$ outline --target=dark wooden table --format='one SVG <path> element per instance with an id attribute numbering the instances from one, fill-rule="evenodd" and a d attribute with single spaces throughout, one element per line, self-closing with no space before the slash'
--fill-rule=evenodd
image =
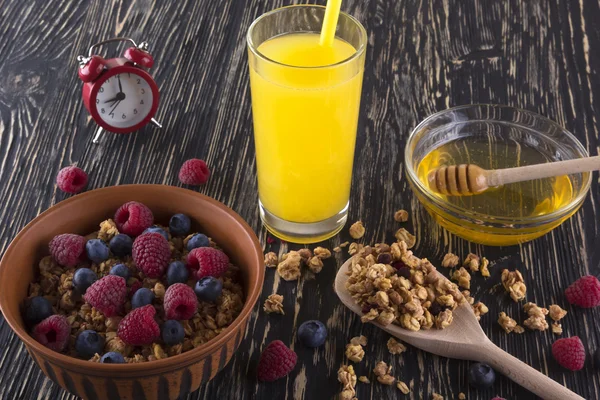
<path id="1" fill-rule="evenodd" d="M 251 22 L 263 12 L 292 2 L 286 0 L 172 1 L 0 0 L 0 161 L 1 247 L 3 251 L 19 230 L 36 215 L 68 196 L 55 189 L 55 175 L 61 167 L 76 163 L 90 174 L 89 189 L 128 183 L 158 183 L 178 186 L 177 171 L 183 161 L 192 157 L 205 158 L 214 172 L 210 182 L 199 190 L 231 206 L 255 228 L 265 246 L 281 252 L 288 246 L 268 245 L 258 215 L 245 34 Z M 485 255 L 494 263 L 489 281 L 476 280 L 474 294 L 491 308 L 480 323 L 494 343 L 590 400 L 600 398 L 600 370 L 593 368 L 590 356 L 583 371 L 572 373 L 556 365 L 549 348 L 556 337 L 549 331 L 506 335 L 495 321 L 500 310 L 522 319 L 521 307 L 492 292 L 503 267 L 518 267 L 528 284 L 528 300 L 547 305 L 556 302 L 570 310 L 563 323 L 564 336 L 578 335 L 591 351 L 600 345 L 600 311 L 568 308 L 562 290 L 582 274 L 600 274 L 600 240 L 597 209 L 600 192 L 596 178 L 583 208 L 560 228 L 533 242 L 503 249 L 472 245 L 440 229 L 416 202 L 403 176 L 403 146 L 412 127 L 429 114 L 453 106 L 472 103 L 502 103 L 545 114 L 575 134 L 593 155 L 597 154 L 600 111 L 600 5 L 598 0 L 507 1 L 443 0 L 346 0 L 343 8 L 365 24 L 369 37 L 361 114 L 349 219 L 362 219 L 367 227 L 366 242 L 390 239 L 397 225 L 391 217 L 397 208 L 410 209 L 410 229 L 419 236 L 415 252 L 437 262 L 448 250 L 464 256 L 470 251 Z M 412 386 L 412 398 L 429 398 L 434 391 L 454 400 L 463 391 L 469 399 L 489 399 L 496 395 L 512 399 L 530 399 L 534 396 L 501 376 L 490 391 L 470 390 L 466 379 L 469 363 L 437 357 L 411 348 L 401 356 L 391 356 L 385 347 L 388 335 L 362 322 L 343 307 L 331 288 L 336 269 L 345 259 L 345 252 L 330 260 L 316 280 L 282 281 L 269 269 L 260 303 L 273 291 L 284 295 L 285 316 L 267 315 L 257 305 L 241 348 L 226 369 L 189 399 L 329 399 L 341 390 L 335 373 L 343 361 L 344 346 L 352 336 L 363 334 L 369 338 L 365 360 L 356 366 L 358 374 L 367 374 L 380 359 L 391 363 L 396 375 Z M 156 118 L 164 123 L 163 131 L 148 127 L 132 136 L 106 135 L 99 146 L 90 143 L 95 126 L 82 105 L 75 58 L 98 40 L 123 35 L 150 42 L 156 65 L 152 70 L 161 90 L 161 105 Z M 43 375 L 28 356 L 22 344 L 0 317 L 0 399 L 73 399 Z M 297 346 L 299 362 L 291 376 L 272 384 L 258 384 L 253 373 L 262 346 L 275 338 L 294 344 L 297 325 L 308 319 L 319 319 L 327 323 L 330 337 L 325 347 L 312 352 Z M 358 384 L 358 399 L 402 399 L 395 387 Z M 350 238 L 347 231 L 325 244 L 329 249 Z"/>

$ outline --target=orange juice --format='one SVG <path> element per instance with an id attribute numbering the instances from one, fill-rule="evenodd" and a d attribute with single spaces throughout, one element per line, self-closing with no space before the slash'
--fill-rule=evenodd
<path id="1" fill-rule="evenodd" d="M 337 37 L 331 46 L 320 46 L 318 33 L 292 33 L 275 37 L 264 42 L 258 48 L 258 53 L 270 61 L 259 63 L 250 56 L 250 73 L 259 191 L 259 197 L 263 207 L 278 218 L 295 223 L 311 223 L 325 220 L 334 216 L 344 210 L 348 203 L 350 188 L 364 64 L 364 51 L 359 61 L 345 62 L 356 54 L 356 48 Z"/>

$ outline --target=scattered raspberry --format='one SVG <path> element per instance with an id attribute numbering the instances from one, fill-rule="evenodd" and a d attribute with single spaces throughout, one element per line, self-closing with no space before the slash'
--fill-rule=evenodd
<path id="1" fill-rule="evenodd" d="M 188 320 L 197 312 L 197 300 L 196 295 L 193 289 L 183 283 L 176 283 L 170 286 L 169 286 L 164 295 L 164 302 L 163 304 L 166 318 L 170 320 Z"/>
<path id="2" fill-rule="evenodd" d="M 552 344 L 552 353 L 557 362 L 562 366 L 572 371 L 581 370 L 584 365 L 586 355 L 584 347 L 579 337 L 575 336 L 574 337 L 558 339 Z"/>
<path id="3" fill-rule="evenodd" d="M 272 244 L 276 242 L 276 241 L 273 237 L 269 236 L 267 236 L 267 240 L 266 238 L 268 244 Z"/>
<path id="4" fill-rule="evenodd" d="M 56 180 L 58 188 L 64 192 L 72 194 L 75 194 L 80 192 L 84 189 L 88 182 L 88 177 L 86 173 L 81 169 L 75 166 L 70 166 L 64 168 L 60 170 L 57 176 Z"/>
<path id="5" fill-rule="evenodd" d="M 600 282 L 595 276 L 587 275 L 582 277 L 573 283 L 566 289 L 565 294 L 569 303 L 585 308 L 592 308 L 600 305 Z"/>
<path id="6" fill-rule="evenodd" d="M 135 281 L 131 284 L 129 292 L 129 296 L 132 297 L 138 289 L 139 289 L 144 286 L 143 285 L 141 281 Z"/>
<path id="7" fill-rule="evenodd" d="M 289 374 L 295 366 L 297 361 L 297 355 L 280 340 L 275 340 L 268 345 L 262 352 L 258 365 L 258 379 L 261 381 L 272 382 Z"/>
<path id="8" fill-rule="evenodd" d="M 32 335 L 37 341 L 54 351 L 60 352 L 64 350 L 69 342 L 71 327 L 65 316 L 61 315 L 52 315 L 42 321 L 34 327 Z"/>
<path id="9" fill-rule="evenodd" d="M 202 247 L 191 250 L 187 257 L 187 266 L 196 273 L 198 279 L 209 276 L 212 276 L 216 278 L 220 277 L 227 269 L 229 262 L 227 255 L 221 251 L 210 247 Z"/>
<path id="10" fill-rule="evenodd" d="M 148 232 L 136 238 L 133 244 L 132 251 L 132 257 L 137 266 L 148 278 L 158 278 L 162 276 L 168 266 L 171 254 L 168 241 L 159 233 L 153 232 Z"/>
<path id="11" fill-rule="evenodd" d="M 117 334 L 120 339 L 127 344 L 133 346 L 151 345 L 160 335 L 160 329 L 158 323 L 153 319 L 156 312 L 155 308 L 151 305 L 147 305 L 142 307 L 134 309 L 123 318 L 120 323 L 118 329 Z"/>
<path id="12" fill-rule="evenodd" d="M 180 170 L 178 176 L 180 181 L 185 184 L 192 185 L 201 185 L 207 182 L 210 175 L 210 172 L 204 160 L 197 159 L 190 159 L 185 161 Z"/>
<path id="13" fill-rule="evenodd" d="M 62 234 L 54 237 L 49 244 L 49 249 L 52 256 L 56 262 L 65 267 L 72 267 L 76 265 L 84 259 L 86 253 L 85 250 L 86 239 L 82 236 L 74 234 Z"/>
<path id="14" fill-rule="evenodd" d="M 148 207 L 141 203 L 133 201 L 126 203 L 119 208 L 115 214 L 114 219 L 119 232 L 132 236 L 140 235 L 144 230 L 152 226 L 154 219 L 152 212 Z"/>
<path id="15" fill-rule="evenodd" d="M 86 291 L 83 299 L 107 317 L 112 317 L 120 312 L 125 302 L 127 295 L 126 279 L 116 275 L 107 275 L 92 284 Z"/>

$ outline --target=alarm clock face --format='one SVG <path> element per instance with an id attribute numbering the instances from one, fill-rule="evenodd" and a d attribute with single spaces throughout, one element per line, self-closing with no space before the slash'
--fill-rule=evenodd
<path id="1" fill-rule="evenodd" d="M 136 125 L 143 121 L 152 110 L 154 96 L 150 84 L 145 77 L 134 72 L 121 72 L 111 76 L 103 82 L 97 91 L 95 99 L 95 105 L 98 116 L 109 126 L 121 129 L 125 129 Z"/>

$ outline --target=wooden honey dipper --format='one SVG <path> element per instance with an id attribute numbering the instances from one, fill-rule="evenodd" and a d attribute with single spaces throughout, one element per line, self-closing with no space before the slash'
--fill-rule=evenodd
<path id="1" fill-rule="evenodd" d="M 465 164 L 441 167 L 432 171 L 428 175 L 428 182 L 431 189 L 441 194 L 447 195 L 460 196 L 479 194 L 491 187 L 496 187 L 506 184 L 538 179 L 579 173 L 600 170 L 600 156 L 595 156 L 556 162 L 537 164 L 528 166 L 491 170 L 486 170 L 474 164 Z"/>

